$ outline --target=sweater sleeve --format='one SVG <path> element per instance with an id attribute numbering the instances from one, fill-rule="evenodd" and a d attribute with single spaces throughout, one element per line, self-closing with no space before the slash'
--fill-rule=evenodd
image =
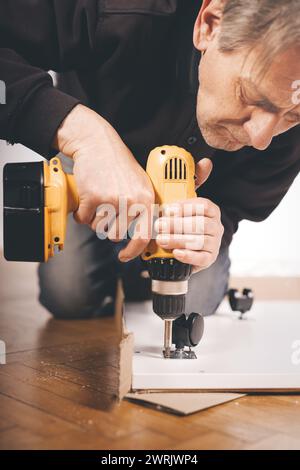
<path id="1" fill-rule="evenodd" d="M 29 2 L 24 0 L 2 0 L 0 4 L 0 78 L 5 95 L 1 101 L 0 108 L 0 139 L 6 140 L 12 143 L 20 143 L 48 158 L 52 156 L 54 152 L 51 146 L 55 134 L 61 123 L 79 101 L 72 97 L 54 88 L 52 79 L 47 70 L 64 71 L 87 67 L 94 58 L 94 49 L 98 12 L 98 0 L 33 0 Z"/>

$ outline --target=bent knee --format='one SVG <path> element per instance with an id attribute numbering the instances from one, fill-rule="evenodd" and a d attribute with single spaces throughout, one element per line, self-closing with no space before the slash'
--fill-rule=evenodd
<path id="1" fill-rule="evenodd" d="M 214 285 L 215 280 L 211 277 L 211 285 L 209 286 L 205 285 L 205 289 L 201 282 L 201 279 L 195 277 L 189 285 L 189 291 L 186 302 L 187 312 L 188 313 L 194 312 L 202 314 L 204 316 L 210 316 L 214 314 L 217 310 L 224 298 L 228 290 L 228 283 L 225 279 L 224 282 L 217 283 L 217 285 Z"/>
<path id="2" fill-rule="evenodd" d="M 113 315 L 114 311 L 114 297 L 110 296 L 100 296 L 97 302 L 91 302 L 88 298 L 84 297 L 79 298 L 77 297 L 70 298 L 60 297 L 55 293 L 46 293 L 40 290 L 39 301 L 43 307 L 47 309 L 56 319 L 69 320 L 77 320 L 86 319 L 104 316 Z"/>
<path id="3" fill-rule="evenodd" d="M 40 288 L 39 301 L 43 307 L 47 309 L 56 319 L 64 319 L 77 320 L 112 315 L 114 311 L 114 301 L 115 297 L 116 283 L 104 284 L 96 287 L 88 284 L 85 279 L 81 282 L 79 278 L 75 285 L 68 279 L 63 279 L 56 278 L 48 273 L 42 266 L 39 270 L 39 284 Z"/>
<path id="4" fill-rule="evenodd" d="M 193 275 L 189 282 L 189 290 L 187 298 L 187 313 L 195 312 L 200 313 L 204 316 L 209 316 L 215 313 L 226 295 L 228 290 L 230 261 L 228 257 L 221 253 L 216 263 L 209 268 L 205 270 Z"/>

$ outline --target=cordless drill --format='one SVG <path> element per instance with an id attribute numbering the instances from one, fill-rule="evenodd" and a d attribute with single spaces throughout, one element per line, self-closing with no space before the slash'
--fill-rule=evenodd
<path id="1" fill-rule="evenodd" d="M 152 280 L 153 310 L 165 323 L 164 348 L 164 357 L 169 358 L 185 358 L 189 359 L 197 357 L 191 349 L 185 351 L 184 346 L 192 347 L 198 344 L 203 334 L 203 317 L 193 312 L 186 320 L 186 296 L 188 292 L 188 282 L 192 272 L 192 266 L 181 262 L 175 259 L 171 250 L 161 249 L 153 239 L 148 246 L 142 257 L 147 263 L 147 267 Z M 155 201 L 160 207 L 166 204 L 170 204 L 196 197 L 195 186 L 195 164 L 192 155 L 185 150 L 176 146 L 163 146 L 155 149 L 149 154 L 146 171 L 151 180 L 155 193 Z M 176 349 L 172 350 L 172 343 L 176 343 Z"/>
<path id="2" fill-rule="evenodd" d="M 66 234 L 67 215 L 79 208 L 79 198 L 73 175 L 65 174 L 59 158 L 55 157 L 49 162 L 14 163 L 4 166 L 4 257 L 9 261 L 46 262 L 58 252 L 63 250 Z M 185 300 L 188 290 L 188 281 L 192 273 L 192 266 L 178 261 L 174 258 L 171 250 L 165 250 L 158 246 L 153 238 L 142 256 L 152 280 L 153 311 L 165 322 L 164 358 L 196 358 L 191 348 L 198 344 L 203 334 L 203 317 L 193 312 L 186 318 Z M 184 149 L 174 146 L 165 146 L 154 149 L 149 156 L 146 170 L 155 190 L 155 203 L 160 206 L 195 197 L 195 165 L 192 155 Z M 175 343 L 175 349 L 171 348 Z"/>

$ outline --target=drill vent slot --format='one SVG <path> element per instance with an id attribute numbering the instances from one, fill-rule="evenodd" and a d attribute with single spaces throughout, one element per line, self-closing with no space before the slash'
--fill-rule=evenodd
<path id="1" fill-rule="evenodd" d="M 183 181 L 187 180 L 187 166 L 184 160 L 180 158 L 176 157 L 171 157 L 168 161 L 165 166 L 165 180 L 176 180 Z"/>

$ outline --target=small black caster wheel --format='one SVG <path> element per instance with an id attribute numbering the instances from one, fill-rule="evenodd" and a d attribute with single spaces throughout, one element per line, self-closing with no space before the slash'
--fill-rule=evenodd
<path id="1" fill-rule="evenodd" d="M 189 347 L 189 348 L 197 346 L 200 342 L 203 336 L 204 330 L 204 320 L 202 315 L 195 313 L 191 313 L 187 318 L 184 314 L 178 318 L 173 322 L 172 341 L 175 345 L 177 349 L 182 349 L 185 347 Z"/>
<path id="2" fill-rule="evenodd" d="M 236 289 L 230 289 L 228 292 L 228 296 L 230 305 L 232 310 L 235 311 L 240 312 L 240 318 L 242 319 L 244 314 L 252 309 L 253 304 L 254 300 L 254 295 L 252 289 L 245 288 L 242 292 L 240 292 Z"/>

